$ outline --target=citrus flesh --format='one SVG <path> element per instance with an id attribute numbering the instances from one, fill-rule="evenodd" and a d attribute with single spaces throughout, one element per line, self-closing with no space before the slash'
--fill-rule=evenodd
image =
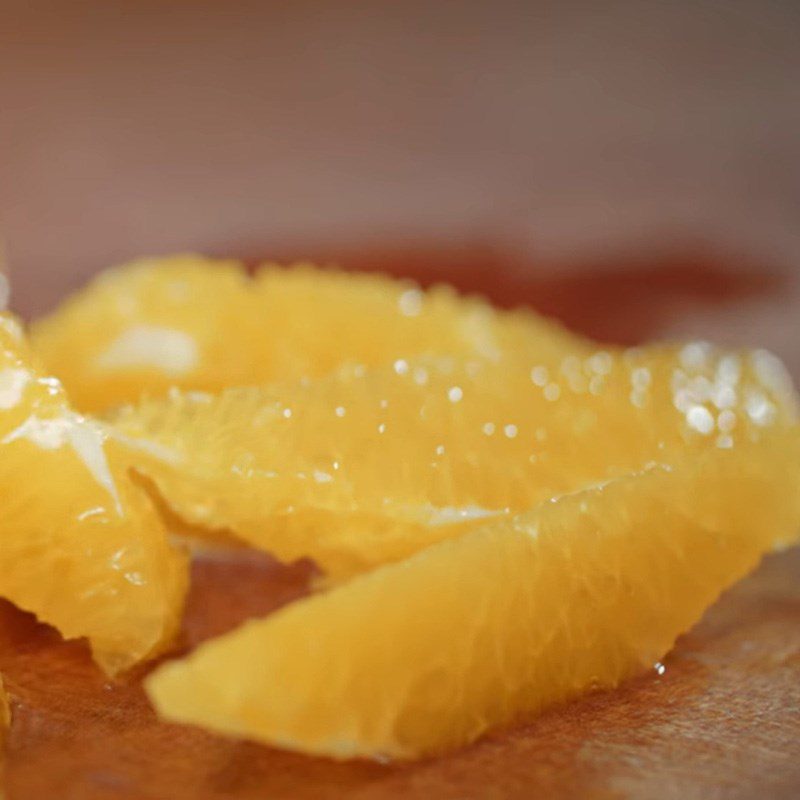
<path id="1" fill-rule="evenodd" d="M 660 465 L 549 501 L 517 517 L 492 521 L 462 536 L 426 548 L 403 562 L 387 565 L 322 594 L 313 596 L 202 645 L 186 659 L 162 666 L 146 681 L 146 688 L 161 716 L 285 748 L 337 758 L 366 757 L 412 758 L 472 742 L 486 730 L 591 688 L 613 687 L 626 678 L 654 666 L 725 588 L 751 570 L 764 552 L 795 540 L 800 522 L 800 453 L 796 436 L 765 447 L 746 444 L 668 466 Z"/>
<path id="2" fill-rule="evenodd" d="M 52 314 L 32 326 L 32 345 L 51 371 L 62 379 L 79 410 L 97 411 L 163 393 L 172 386 L 214 392 L 226 387 L 324 375 L 348 360 L 369 366 L 391 362 L 401 356 L 437 351 L 463 356 L 493 357 L 511 347 L 541 355 L 581 345 L 582 339 L 527 311 L 497 311 L 480 299 L 459 297 L 450 287 L 437 287 L 425 293 L 415 284 L 378 275 L 352 274 L 300 265 L 288 269 L 266 265 L 249 277 L 238 262 L 209 260 L 195 255 L 141 260 L 104 273 Z"/>
<path id="3" fill-rule="evenodd" d="M 177 630 L 187 583 L 186 559 L 168 544 L 165 529 L 148 496 L 129 479 L 126 446 L 115 440 L 106 428 L 73 412 L 59 381 L 46 375 L 29 351 L 19 324 L 8 314 L 0 314 L 0 498 L 4 510 L 0 526 L 0 595 L 55 627 L 67 638 L 88 637 L 96 661 L 112 674 L 162 650 Z"/>
<path id="4" fill-rule="evenodd" d="M 489 729 L 591 688 L 611 687 L 656 663 L 726 587 L 750 570 L 765 551 L 796 542 L 800 518 L 800 439 L 797 398 L 781 363 L 764 351 L 726 351 L 702 344 L 605 351 L 528 312 L 502 312 L 443 287 L 424 292 L 412 283 L 314 269 L 263 267 L 250 278 L 237 263 L 182 256 L 145 260 L 108 272 L 33 329 L 34 349 L 68 386 L 80 410 L 106 410 L 134 401 L 104 425 L 73 412 L 58 382 L 37 368 L 11 318 L 2 318 L 0 384 L 0 481 L 6 496 L 6 543 L 0 557 L 0 594 L 57 626 L 65 636 L 87 636 L 100 665 L 112 673 L 161 650 L 177 628 L 186 580 L 186 561 L 165 542 L 164 518 L 210 539 L 227 534 L 288 560 L 310 555 L 335 586 L 203 645 L 187 658 L 161 667 L 146 681 L 148 692 L 162 717 L 325 757 L 413 758 L 471 742 Z"/>
<path id="5" fill-rule="evenodd" d="M 232 389 L 213 398 L 181 393 L 122 411 L 115 423 L 130 438 L 155 442 L 178 455 L 173 461 L 158 460 L 145 451 L 134 453 L 136 467 L 152 482 L 159 496 L 182 520 L 202 528 L 229 530 L 242 539 L 287 561 L 309 555 L 335 580 L 405 556 L 493 517 L 521 512 L 549 498 L 659 462 L 756 441 L 772 432 L 797 428 L 797 403 L 791 383 L 777 359 L 764 351 L 726 351 L 697 343 L 617 352 L 600 351 L 534 361 L 514 355 L 496 361 L 447 359 L 399 360 L 387 368 L 346 367 L 323 379 L 258 389 Z"/>

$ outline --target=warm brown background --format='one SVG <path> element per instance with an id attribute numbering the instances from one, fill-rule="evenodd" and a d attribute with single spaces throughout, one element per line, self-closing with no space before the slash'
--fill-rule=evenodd
<path id="1" fill-rule="evenodd" d="M 484 246 L 516 270 L 589 269 L 598 258 L 624 260 L 710 249 L 726 263 L 796 272 L 800 257 L 800 6 L 792 0 L 609 0 L 510 0 L 450 2 L 384 2 L 156 0 L 4 1 L 0 28 L 0 231 L 16 274 L 17 304 L 25 311 L 41 310 L 95 269 L 144 253 L 194 249 L 226 254 L 339 257 L 358 249 L 419 247 L 437 251 Z M 765 307 L 747 307 L 744 320 L 712 320 L 712 331 L 746 327 L 740 335 L 786 349 L 771 321 L 789 305 Z"/>
<path id="2" fill-rule="evenodd" d="M 800 6 L 789 0 L 550 2 L 232 2 L 144 0 L 0 3 L 0 231 L 12 269 L 16 308 L 29 315 L 49 307 L 93 271 L 139 254 L 191 249 L 253 259 L 312 257 L 435 280 L 445 278 L 506 304 L 528 302 L 595 336 L 631 343 L 650 336 L 691 335 L 770 345 L 800 378 L 800 47 Z M 66 643 L 8 605 L 0 605 L 0 664 L 15 704 L 7 767 L 9 800 L 213 800 L 220 798 L 658 798 L 787 798 L 800 797 L 800 556 L 795 552 L 771 557 L 756 575 L 725 596 L 668 660 L 664 677 L 646 676 L 615 693 L 586 698 L 446 758 L 407 767 L 332 764 L 157 723 L 134 679 L 108 684 L 91 664 L 82 645 Z M 303 594 L 310 571 L 255 559 L 198 564 L 183 638 L 188 645 Z"/>

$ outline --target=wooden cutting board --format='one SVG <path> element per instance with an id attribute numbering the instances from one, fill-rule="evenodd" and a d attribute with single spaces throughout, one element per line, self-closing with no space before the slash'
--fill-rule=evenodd
<path id="1" fill-rule="evenodd" d="M 13 702 L 14 721 L 9 735 L 6 774 L 8 800 L 197 800 L 275 798 L 437 799 L 500 798 L 787 798 L 800 798 L 800 548 L 768 557 L 753 575 L 725 594 L 693 631 L 682 637 L 660 675 L 653 672 L 610 692 L 584 697 L 450 755 L 409 765 L 341 764 L 220 738 L 196 729 L 159 723 L 146 701 L 137 674 L 111 682 L 94 667 L 82 642 L 63 642 L 55 632 L 0 601 L 0 666 Z M 626 341 L 638 340 L 689 305 L 736 303 L 755 294 L 768 295 L 780 287 L 755 275 L 732 278 L 685 264 L 638 277 L 635 271 L 610 272 L 601 277 L 536 280 L 518 275 L 499 280 L 497 272 L 482 267 L 458 273 L 464 286 L 488 288 L 499 301 L 527 297 L 595 335 Z M 314 569 L 310 563 L 281 566 L 263 555 L 246 552 L 196 562 L 181 644 L 184 649 L 304 595 Z M 400 271 L 421 273 L 412 263 Z"/>

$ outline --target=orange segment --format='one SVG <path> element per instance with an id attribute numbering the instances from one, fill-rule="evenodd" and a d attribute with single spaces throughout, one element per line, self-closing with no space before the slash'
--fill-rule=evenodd
<path id="1" fill-rule="evenodd" d="M 408 555 L 430 543 L 453 535 L 490 517 L 523 511 L 547 498 L 638 469 L 652 461 L 670 462 L 679 455 L 730 448 L 776 429 L 787 430 L 797 425 L 796 397 L 780 362 L 763 351 L 733 353 L 698 344 L 614 353 L 602 352 L 533 361 L 517 357 L 492 362 L 443 359 L 409 362 L 400 359 L 387 369 L 346 368 L 325 379 L 263 389 L 232 389 L 215 398 L 176 394 L 166 400 L 123 411 L 116 424 L 130 437 L 150 439 L 182 455 L 180 463 L 164 463 L 140 453 L 135 461 L 169 506 L 190 524 L 231 530 L 244 540 L 288 560 L 310 555 L 335 579 Z"/>
<path id="2" fill-rule="evenodd" d="M 469 743 L 488 729 L 594 687 L 609 687 L 657 663 L 723 589 L 752 569 L 765 551 L 795 539 L 800 523 L 800 452 L 796 438 L 758 447 L 746 445 L 671 467 L 660 466 L 550 501 L 516 518 L 498 520 L 458 538 L 429 547 L 401 563 L 385 566 L 324 594 L 313 596 L 201 646 L 189 658 L 160 667 L 145 685 L 160 714 L 170 720 L 198 724 L 218 732 L 333 758 L 376 757 L 410 758 Z"/>
<path id="3" fill-rule="evenodd" d="M 144 259 L 100 275 L 89 286 L 64 303 L 53 315 L 37 322 L 31 328 L 31 345 L 51 371 L 62 379 L 78 409 L 92 412 L 146 394 L 156 394 L 173 384 L 199 388 L 214 388 L 246 379 L 255 348 L 254 332 L 247 324 L 252 323 L 250 281 L 235 261 L 207 261 L 192 256 L 178 256 L 168 259 Z"/>
<path id="4" fill-rule="evenodd" d="M 0 316 L 0 501 L 4 510 L 0 527 L 0 594 L 54 626 L 67 638 L 88 637 L 96 660 L 111 674 L 155 653 L 167 644 L 177 628 L 187 581 L 186 559 L 169 546 L 162 523 L 145 494 L 129 480 L 127 468 L 130 459 L 125 446 L 113 439 L 104 428 L 72 411 L 59 382 L 41 372 L 28 350 L 19 325 L 5 313 Z"/>
<path id="5" fill-rule="evenodd" d="M 143 260 L 107 272 L 32 328 L 32 345 L 52 371 L 61 377 L 79 409 L 90 412 L 137 400 L 142 395 L 159 396 L 172 386 L 216 392 L 225 387 L 324 375 L 347 360 L 371 366 L 434 350 L 455 355 L 493 357 L 510 348 L 541 355 L 577 346 L 580 339 L 529 312 L 499 312 L 481 300 L 460 297 L 446 286 L 423 292 L 414 284 L 377 275 L 356 275 L 304 266 L 290 268 L 262 267 L 251 280 L 236 262 L 208 260 L 195 255 Z"/>

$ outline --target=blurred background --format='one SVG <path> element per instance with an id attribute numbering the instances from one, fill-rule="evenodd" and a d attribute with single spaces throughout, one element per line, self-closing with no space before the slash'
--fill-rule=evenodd
<path id="1" fill-rule="evenodd" d="M 456 282 L 506 303 L 526 301 L 592 334 L 625 342 L 648 336 L 692 335 L 767 345 L 780 353 L 800 376 L 800 8 L 794 0 L 555 1 L 433 2 L 225 2 L 151 0 L 32 2 L 4 2 L 0 38 L 0 233 L 13 274 L 15 306 L 28 316 L 45 310 L 99 269 L 140 255 L 189 250 L 255 260 L 309 258 Z"/>

